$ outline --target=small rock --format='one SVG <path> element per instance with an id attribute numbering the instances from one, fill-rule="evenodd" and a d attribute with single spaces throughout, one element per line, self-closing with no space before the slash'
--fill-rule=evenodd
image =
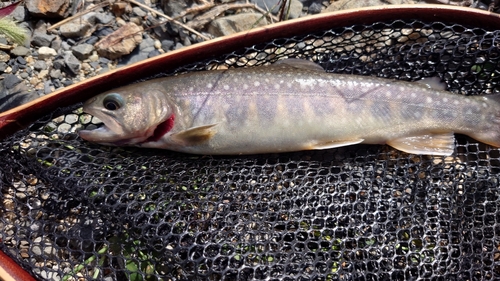
<path id="1" fill-rule="evenodd" d="M 67 41 L 63 41 L 61 45 L 61 49 L 65 51 L 69 51 L 71 49 L 71 45 L 70 44 L 69 45 Z"/>
<path id="2" fill-rule="evenodd" d="M 21 78 L 23 79 L 27 79 L 29 76 L 30 75 L 26 72 L 22 72 L 20 75 Z"/>
<path id="3" fill-rule="evenodd" d="M 58 69 L 62 69 L 66 66 L 65 65 L 64 59 L 57 59 L 55 60 L 54 60 L 52 64 L 53 68 Z"/>
<path id="4" fill-rule="evenodd" d="M 61 70 L 57 69 L 52 69 L 49 74 L 50 76 L 51 77 L 55 79 L 57 79 L 61 78 L 62 75 Z"/>
<path id="5" fill-rule="evenodd" d="M 148 12 L 145 12 L 142 8 L 138 7 L 134 7 L 132 10 L 134 14 L 140 17 L 146 17 L 147 13 Z"/>
<path id="6" fill-rule="evenodd" d="M 100 56 L 103 56 L 111 59 L 115 59 L 127 54 L 130 54 L 136 46 L 142 42 L 142 36 L 141 34 L 142 28 L 133 23 L 128 23 L 117 30 L 111 34 L 105 37 L 101 40 L 95 45 L 96 49 Z"/>
<path id="7" fill-rule="evenodd" d="M 48 94 L 54 91 L 56 89 L 53 86 L 51 81 L 45 81 L 44 86 L 44 94 Z"/>
<path id="8" fill-rule="evenodd" d="M 57 52 L 53 49 L 49 47 L 47 47 L 43 46 L 45 47 L 40 47 L 38 51 L 38 59 L 45 59 L 53 57 L 57 55 Z"/>
<path id="9" fill-rule="evenodd" d="M 16 56 L 28 56 L 26 55 L 30 54 L 30 49 L 23 46 L 18 46 L 16 47 L 10 51 L 10 53 Z"/>
<path id="10" fill-rule="evenodd" d="M 71 0 L 27 0 L 25 5 L 28 10 L 30 14 L 36 17 L 51 18 L 62 18 L 68 16 Z"/>
<path id="11" fill-rule="evenodd" d="M 116 22 L 117 26 L 121 27 L 125 26 L 127 22 L 121 18 L 116 18 Z"/>
<path id="12" fill-rule="evenodd" d="M 106 26 L 96 30 L 93 34 L 98 37 L 104 37 L 112 33 L 113 33 L 114 30 L 110 27 Z"/>
<path id="13" fill-rule="evenodd" d="M 3 51 L 0 51 L 0 62 L 6 62 L 10 60 L 10 55 L 9 55 Z"/>
<path id="14" fill-rule="evenodd" d="M 280 0 L 250 0 L 252 1 L 250 2 L 255 4 L 261 8 L 267 11 L 271 10 L 271 13 L 276 14 L 278 14 L 280 10 L 281 4 L 284 1 Z M 291 1 L 289 7 L 289 17 L 290 19 L 297 18 L 301 15 L 302 11 L 303 5 L 300 1 L 296 0 L 288 0 L 290 1 Z M 285 4 L 288 10 L 288 1 Z"/>
<path id="15" fill-rule="evenodd" d="M 103 24 L 107 24 L 111 22 L 114 18 L 111 14 L 99 12 L 95 15 L 96 22 Z"/>
<path id="16" fill-rule="evenodd" d="M 73 53 L 78 59 L 83 60 L 87 59 L 92 53 L 92 52 L 94 49 L 93 45 L 88 44 L 84 43 L 85 44 L 80 44 L 75 46 L 71 48 Z"/>
<path id="17" fill-rule="evenodd" d="M 85 14 L 80 18 L 86 21 L 92 25 L 95 25 L 96 23 L 96 12 L 89 12 Z"/>
<path id="18" fill-rule="evenodd" d="M 75 57 L 71 51 L 65 51 L 64 54 L 63 59 L 64 57 L 64 61 L 70 73 L 68 74 L 76 75 L 78 74 L 80 69 L 81 65 L 80 61 Z"/>
<path id="19" fill-rule="evenodd" d="M 96 36 L 92 36 L 90 37 L 84 41 L 86 42 L 84 43 L 88 44 L 93 45 L 99 41 L 99 38 Z"/>
<path id="20" fill-rule="evenodd" d="M 120 2 L 117 2 L 112 5 L 111 8 L 112 11 L 115 16 L 116 17 L 120 17 L 124 14 L 126 13 L 130 13 L 132 10 L 132 8 L 129 3 L 125 3 L 124 1 Z"/>
<path id="21" fill-rule="evenodd" d="M 14 21 L 18 22 L 22 22 L 26 20 L 26 11 L 24 6 L 22 5 L 20 5 L 15 8 L 15 9 L 10 15 L 14 20 Z"/>
<path id="22" fill-rule="evenodd" d="M 62 25 L 59 29 L 59 30 L 61 34 L 62 35 L 67 38 L 76 38 L 85 36 L 87 32 L 91 29 L 91 25 L 88 21 L 81 19 L 83 20 L 78 20 L 72 21 Z"/>
<path id="23" fill-rule="evenodd" d="M 185 46 L 181 43 L 180 42 L 176 43 L 176 44 L 174 49 L 177 50 L 182 48 Z"/>
<path id="24" fill-rule="evenodd" d="M 46 77 L 48 74 L 49 72 L 46 68 L 45 70 L 41 70 L 38 75 L 37 77 L 40 79 L 42 79 Z"/>
<path id="25" fill-rule="evenodd" d="M 160 3 L 163 10 L 167 15 L 174 17 L 178 15 L 188 8 L 192 7 L 195 2 L 194 0 L 187 0 L 183 1 L 173 0 L 161 0 Z"/>
<path id="26" fill-rule="evenodd" d="M 322 12 L 323 7 L 321 3 L 314 2 L 309 6 L 308 11 L 309 14 L 317 14 Z"/>
<path id="27" fill-rule="evenodd" d="M 42 60 L 38 60 L 34 63 L 33 67 L 36 71 L 40 71 L 46 69 L 47 67 L 46 63 L 44 63 L 46 62 Z"/>
<path id="28" fill-rule="evenodd" d="M 88 59 L 92 62 L 97 62 L 99 59 L 99 55 L 98 57 L 97 52 L 93 52 L 92 55 L 90 55 Z"/>
<path id="29" fill-rule="evenodd" d="M 210 23 L 208 28 L 208 32 L 217 37 L 222 36 L 229 35 L 238 32 L 251 29 L 253 27 L 263 26 L 267 25 L 267 21 L 264 17 L 263 19 L 261 14 L 255 13 L 240 13 L 240 14 L 219 18 L 215 20 Z"/>
<path id="30" fill-rule="evenodd" d="M 162 54 L 156 49 L 152 50 L 152 51 L 148 53 L 148 58 L 149 58 Z"/>
<path id="31" fill-rule="evenodd" d="M 53 39 L 54 41 L 55 35 L 50 35 L 44 32 L 36 31 L 35 31 L 32 37 L 31 43 L 35 46 L 50 46 L 51 43 Z"/>
<path id="32" fill-rule="evenodd" d="M 15 75 L 11 74 L 6 74 L 4 78 L 4 87 L 7 89 L 11 89 L 13 88 L 22 81 L 22 80 Z"/>
<path id="33" fill-rule="evenodd" d="M 22 65 L 26 65 L 26 60 L 22 57 L 17 57 L 16 59 L 17 63 L 21 64 Z"/>
<path id="34" fill-rule="evenodd" d="M 50 47 L 56 50 L 57 50 L 61 49 L 62 42 L 63 42 L 61 38 L 58 36 L 56 36 L 56 37 L 51 43 Z"/>
<path id="35" fill-rule="evenodd" d="M 171 50 L 174 45 L 174 41 L 172 40 L 162 40 L 161 43 L 161 48 L 166 51 L 167 51 Z"/>
<path id="36" fill-rule="evenodd" d="M 8 66 L 7 63 L 3 62 L 0 62 L 0 72 L 4 72 Z"/>

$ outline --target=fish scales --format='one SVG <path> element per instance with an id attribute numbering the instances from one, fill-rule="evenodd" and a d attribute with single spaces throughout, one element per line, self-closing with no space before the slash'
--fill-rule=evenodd
<path id="1" fill-rule="evenodd" d="M 423 83 L 413 83 L 388 79 L 328 73 L 312 62 L 295 60 L 286 60 L 273 65 L 249 68 L 196 72 L 144 82 L 139 90 L 136 84 L 103 94 L 85 104 L 84 110 L 101 118 L 106 126 L 99 131 L 82 131 L 81 136 L 89 140 L 110 144 L 121 144 L 170 149 L 183 152 L 203 154 L 245 154 L 329 148 L 358 143 L 382 144 L 387 143 L 406 152 L 442 155 L 449 155 L 453 150 L 453 133 L 466 134 L 492 145 L 499 146 L 498 127 L 499 99 L 497 95 L 474 97 L 458 95 L 428 87 Z M 119 110 L 126 111 L 129 100 L 140 99 L 142 103 L 149 103 L 150 95 L 157 95 L 164 100 L 157 103 L 157 115 L 163 114 L 162 118 L 148 121 L 149 127 L 141 132 L 130 132 L 128 136 L 117 136 L 113 131 L 127 132 L 126 127 L 134 127 L 135 120 L 125 120 Z M 149 141 L 161 122 L 173 119 L 171 128 L 160 136 L 154 136 L 155 141 Z M 117 102 L 119 109 L 106 109 L 106 97 L 111 94 L 123 96 Z M 143 112 L 145 119 L 153 119 L 147 112 Z M 121 128 L 114 130 L 113 125 Z"/>

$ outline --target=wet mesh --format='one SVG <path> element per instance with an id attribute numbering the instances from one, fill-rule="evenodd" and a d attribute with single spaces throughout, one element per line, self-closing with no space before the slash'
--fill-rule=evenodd
<path id="1" fill-rule="evenodd" d="M 387 146 L 359 145 L 328 150 L 264 155 L 214 157 L 182 154 L 164 150 L 106 147 L 82 141 L 75 132 L 78 128 L 91 126 L 97 122 L 75 105 L 41 119 L 30 127 L 0 142 L 0 228 L 1 248 L 37 278 L 53 280 L 492 280 L 500 278 L 500 191 L 499 186 L 500 158 L 499 150 L 458 135 L 456 152 L 451 158 L 412 155 L 397 151 Z M 220 67 L 237 67 L 266 64 L 287 57 L 305 58 L 318 62 L 330 72 L 361 74 L 408 80 L 437 76 L 445 82 L 450 90 L 458 94 L 497 94 L 500 77 L 498 39 L 499 32 L 437 22 L 394 21 L 318 32 L 312 35 L 278 39 L 177 69 L 176 73 Z"/>

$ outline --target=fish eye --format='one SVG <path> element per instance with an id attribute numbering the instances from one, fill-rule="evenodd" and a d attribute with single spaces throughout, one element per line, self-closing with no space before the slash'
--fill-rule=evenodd
<path id="1" fill-rule="evenodd" d="M 104 98 L 103 103 L 104 108 L 111 111 L 117 110 L 123 106 L 123 100 L 121 96 L 117 94 L 110 94 Z"/>

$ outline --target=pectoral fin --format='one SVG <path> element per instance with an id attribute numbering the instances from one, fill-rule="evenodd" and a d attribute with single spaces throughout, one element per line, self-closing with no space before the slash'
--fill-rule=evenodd
<path id="1" fill-rule="evenodd" d="M 319 142 L 312 144 L 308 146 L 308 149 L 313 150 L 319 150 L 328 149 L 346 146 L 351 145 L 358 144 L 364 141 L 364 139 L 358 139 L 354 140 L 350 140 L 336 141 L 323 142 Z"/>
<path id="2" fill-rule="evenodd" d="M 180 144 L 189 146 L 190 145 L 197 145 L 209 140 L 211 138 L 216 134 L 216 129 L 212 128 L 218 124 L 212 124 L 208 125 L 191 128 L 174 134 L 171 137 L 174 141 Z"/>
<path id="3" fill-rule="evenodd" d="M 451 133 L 446 133 L 442 134 L 428 134 L 408 137 L 391 140 L 386 142 L 387 144 L 399 150 L 409 153 L 415 154 L 434 155 L 447 156 L 451 155 L 454 151 L 455 143 L 454 135 Z"/>

